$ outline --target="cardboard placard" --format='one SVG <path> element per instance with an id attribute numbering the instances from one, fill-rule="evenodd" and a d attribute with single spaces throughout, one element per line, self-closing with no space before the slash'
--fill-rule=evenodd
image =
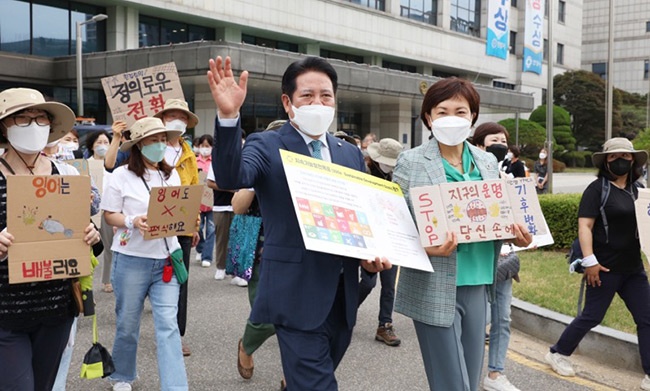
<path id="1" fill-rule="evenodd" d="M 147 215 L 147 223 L 149 227 L 149 231 L 145 233 L 144 238 L 146 240 L 168 237 L 187 234 L 195 232 L 197 220 L 203 187 L 202 185 L 190 185 L 186 186 L 154 187 L 151 189 Z"/>
<path id="2" fill-rule="evenodd" d="M 84 159 L 74 159 L 70 160 L 67 160 L 64 162 L 76 168 L 80 175 L 83 175 L 88 176 L 89 174 L 89 164 L 88 160 Z"/>
<path id="3" fill-rule="evenodd" d="M 547 226 L 538 201 L 533 178 L 516 178 L 518 179 L 456 182 L 410 189 L 410 194 L 422 245 L 426 247 L 441 245 L 446 239 L 446 232 L 456 232 L 458 243 L 465 243 L 514 238 L 512 227 L 514 222 L 526 226 L 533 235 L 541 235 L 547 233 Z"/>
<path id="4" fill-rule="evenodd" d="M 641 249 L 648 258 L 650 247 L 650 189 L 639 188 L 638 191 L 638 197 L 635 203 L 635 209 L 638 233 Z"/>
<path id="5" fill-rule="evenodd" d="M 151 67 L 118 74 L 100 79 L 114 121 L 125 121 L 128 129 L 137 120 L 146 117 L 152 116 L 163 109 L 165 101 L 171 98 L 185 99 L 183 93 L 175 63 L 172 62 Z"/>
<path id="6" fill-rule="evenodd" d="M 199 183 L 204 185 L 201 200 L 201 206 L 208 207 L 212 208 L 214 204 L 214 194 L 213 190 L 206 185 L 207 181 L 207 172 L 203 171 L 199 171 Z"/>
<path id="7" fill-rule="evenodd" d="M 9 250 L 9 283 L 20 283 L 85 276 L 91 274 L 90 248 L 84 241 L 84 230 L 90 222 L 90 178 L 86 176 L 8 176 L 7 181 L 7 230 L 16 238 Z"/>

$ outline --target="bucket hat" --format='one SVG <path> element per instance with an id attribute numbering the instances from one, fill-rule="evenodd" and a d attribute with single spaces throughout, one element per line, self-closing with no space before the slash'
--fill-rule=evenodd
<path id="1" fill-rule="evenodd" d="M 368 154 L 373 161 L 394 167 L 399 153 L 403 150 L 403 146 L 396 140 L 389 138 L 385 138 L 377 142 L 371 143 L 367 148 Z"/>
<path id="2" fill-rule="evenodd" d="M 36 109 L 43 110 L 50 114 L 52 118 L 50 126 L 51 131 L 47 143 L 55 141 L 61 138 L 72 129 L 75 124 L 75 114 L 69 107 L 64 104 L 56 102 L 46 102 L 41 92 L 33 89 L 25 88 L 11 88 L 0 92 L 0 120 L 4 119 L 22 110 L 29 109 Z M 4 146 L 8 145 L 5 141 Z"/>
<path id="3" fill-rule="evenodd" d="M 152 117 L 148 117 L 137 120 L 131 127 L 130 132 L 130 139 L 122 144 L 120 148 L 121 151 L 126 151 L 143 139 L 149 136 L 161 133 L 166 133 L 168 139 L 179 137 L 183 132 L 179 130 L 167 130 L 164 125 L 161 119 Z"/>
<path id="4" fill-rule="evenodd" d="M 597 152 L 592 155 L 592 160 L 594 167 L 601 168 L 606 160 L 606 155 L 613 153 L 631 153 L 634 157 L 634 166 L 642 166 L 648 161 L 648 153 L 644 150 L 635 150 L 630 140 L 622 137 L 618 137 L 616 138 L 611 138 L 604 143 L 602 152 Z"/>
<path id="5" fill-rule="evenodd" d="M 163 110 L 155 114 L 154 117 L 162 119 L 165 112 L 172 110 L 178 110 L 182 111 L 188 115 L 188 121 L 187 128 L 194 128 L 198 125 L 199 121 L 198 116 L 191 112 L 188 105 L 186 101 L 179 99 L 174 98 L 166 101 L 164 105 Z"/>

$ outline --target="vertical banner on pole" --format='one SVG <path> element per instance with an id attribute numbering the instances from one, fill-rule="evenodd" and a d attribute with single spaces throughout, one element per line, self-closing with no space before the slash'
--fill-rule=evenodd
<path id="1" fill-rule="evenodd" d="M 543 52 L 543 27 L 545 0 L 526 0 L 525 30 L 525 34 L 523 58 L 523 71 L 532 73 L 541 74 L 542 70 Z"/>
<path id="2" fill-rule="evenodd" d="M 489 0 L 488 7 L 488 21 L 487 30 L 486 55 L 507 59 L 509 51 L 509 20 L 510 0 Z"/>

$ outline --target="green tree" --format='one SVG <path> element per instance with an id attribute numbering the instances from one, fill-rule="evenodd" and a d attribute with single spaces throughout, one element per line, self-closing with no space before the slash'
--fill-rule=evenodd
<path id="1" fill-rule="evenodd" d="M 573 135 L 577 141 L 577 144 L 592 150 L 600 150 L 605 137 L 606 83 L 596 74 L 582 70 L 569 71 L 554 77 L 554 102 L 565 109 L 571 114 L 573 121 L 571 126 Z M 622 121 L 620 109 L 621 101 L 621 91 L 615 91 L 613 98 L 613 110 L 612 131 L 613 137 L 622 136 Z"/>
<path id="2" fill-rule="evenodd" d="M 546 139 L 546 132 L 544 127 L 533 121 L 523 119 L 519 119 L 519 145 L 522 155 L 532 158 L 536 156 L 540 149 L 544 146 Z M 516 124 L 515 119 L 510 118 L 499 121 L 499 123 L 507 129 L 511 137 L 511 141 L 514 141 L 516 128 Z"/>
<path id="3" fill-rule="evenodd" d="M 576 149 L 576 140 L 573 136 L 571 130 L 571 120 L 569 112 L 560 106 L 554 105 L 553 110 L 553 134 L 557 144 L 554 148 L 554 156 L 561 159 L 561 155 L 569 151 L 572 151 Z M 546 114 L 547 106 L 544 104 L 535 109 L 530 115 L 529 120 L 536 122 L 546 129 Z"/>

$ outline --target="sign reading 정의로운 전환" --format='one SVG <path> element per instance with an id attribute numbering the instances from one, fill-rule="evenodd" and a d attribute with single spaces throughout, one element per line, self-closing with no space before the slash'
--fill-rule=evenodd
<path id="1" fill-rule="evenodd" d="M 203 189 L 203 185 L 188 185 L 186 186 L 156 187 L 151 188 L 147 216 L 147 222 L 149 229 L 144 236 L 145 240 L 190 234 L 196 231 L 197 219 L 199 215 L 201 198 Z"/>
<path id="2" fill-rule="evenodd" d="M 425 247 L 441 245 L 445 240 L 448 232 L 456 232 L 458 243 L 465 243 L 514 238 L 512 227 L 514 223 L 523 225 L 534 235 L 545 234 L 547 229 L 534 186 L 534 180 L 530 178 L 517 178 L 519 179 L 456 182 L 415 188 L 410 189 L 411 198 L 422 245 Z"/>
<path id="3" fill-rule="evenodd" d="M 420 244 L 418 234 L 399 186 L 395 184 L 352 169 L 281 149 L 280 152 L 296 215 L 306 249 L 321 252 L 366 260 L 373 260 L 377 257 L 386 257 L 392 264 L 432 272 L 433 268 L 423 248 Z"/>
<path id="4" fill-rule="evenodd" d="M 171 98 L 176 98 L 185 100 L 175 64 L 172 62 L 148 68 L 122 73 L 101 79 L 104 92 L 114 121 L 125 121 L 128 129 L 137 120 L 146 117 L 152 116 L 162 110 L 166 101 Z"/>
<path id="5" fill-rule="evenodd" d="M 15 239 L 9 250 L 9 283 L 20 283 L 85 276 L 91 274 L 90 255 L 90 248 L 84 241 L 84 231 L 90 222 L 90 178 L 86 176 L 7 176 L 7 231 L 13 235 Z"/>

